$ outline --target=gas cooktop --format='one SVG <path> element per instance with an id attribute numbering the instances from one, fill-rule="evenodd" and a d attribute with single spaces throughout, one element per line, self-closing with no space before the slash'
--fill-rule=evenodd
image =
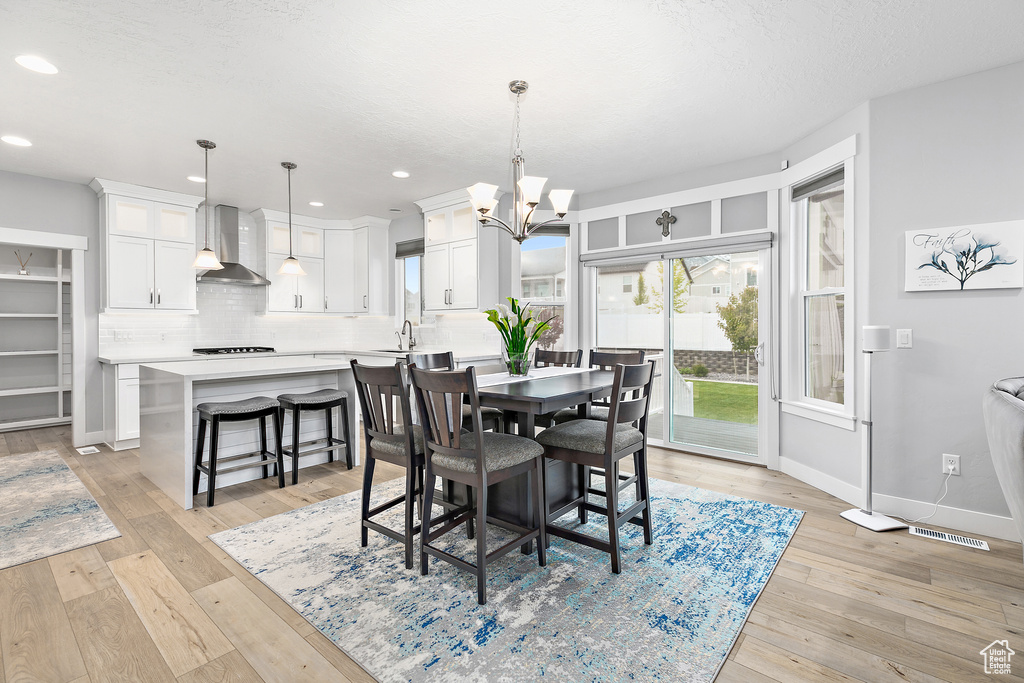
<path id="1" fill-rule="evenodd" d="M 193 354 L 208 355 L 231 354 L 254 353 L 272 353 L 276 350 L 271 347 L 258 347 L 253 346 L 249 347 L 227 347 L 201 348 L 193 349 Z"/>

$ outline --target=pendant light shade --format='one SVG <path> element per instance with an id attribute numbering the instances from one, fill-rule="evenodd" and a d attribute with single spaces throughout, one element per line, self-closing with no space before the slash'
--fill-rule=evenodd
<path id="1" fill-rule="evenodd" d="M 209 245 L 209 238 L 212 221 L 209 202 L 208 150 L 216 148 L 216 144 L 208 140 L 196 140 L 197 144 L 204 150 L 205 181 L 205 193 L 204 206 L 206 214 L 206 218 L 204 248 L 198 252 L 192 268 L 203 270 L 221 270 L 223 266 Z"/>
<path id="2" fill-rule="evenodd" d="M 281 166 L 287 170 L 288 174 L 288 205 L 289 227 L 289 256 L 282 263 L 277 273 L 283 275 L 298 275 L 302 276 L 306 275 L 299 262 L 293 255 L 292 250 L 292 213 L 291 180 L 291 171 L 297 167 L 296 163 L 288 162 L 281 162 Z"/>

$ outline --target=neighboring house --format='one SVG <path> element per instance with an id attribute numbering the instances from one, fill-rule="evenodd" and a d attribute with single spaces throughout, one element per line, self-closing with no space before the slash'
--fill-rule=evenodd
<path id="1" fill-rule="evenodd" d="M 540 302 L 564 299 L 567 273 L 565 246 L 540 249 L 526 250 L 521 251 L 521 297 L 532 302 Z"/>

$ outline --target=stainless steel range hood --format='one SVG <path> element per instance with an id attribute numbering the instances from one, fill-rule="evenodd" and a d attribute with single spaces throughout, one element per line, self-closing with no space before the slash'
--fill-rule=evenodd
<path id="1" fill-rule="evenodd" d="M 239 241 L 238 208 L 225 205 L 217 205 L 216 210 L 216 223 L 219 228 L 219 251 L 218 256 L 224 269 L 204 271 L 198 278 L 198 282 L 242 285 L 249 286 L 265 286 L 270 284 L 269 280 L 239 263 Z"/>

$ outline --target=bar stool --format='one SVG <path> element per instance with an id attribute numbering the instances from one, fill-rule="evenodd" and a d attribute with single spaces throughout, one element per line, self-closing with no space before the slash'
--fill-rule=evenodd
<path id="1" fill-rule="evenodd" d="M 292 458 L 292 485 L 298 484 L 298 457 L 329 451 L 328 462 L 333 462 L 336 446 L 345 447 L 347 469 L 352 469 L 351 435 L 347 407 L 348 394 L 344 390 L 324 389 L 304 394 L 282 394 L 277 397 L 282 422 L 286 410 L 292 411 L 292 431 L 291 448 L 282 448 L 283 456 Z M 326 427 L 326 437 L 303 444 L 307 446 L 317 446 L 300 452 L 300 421 L 302 411 L 321 410 L 325 411 Z M 340 407 L 343 435 L 343 439 L 334 438 L 332 412 L 334 407 Z"/>
<path id="2" fill-rule="evenodd" d="M 198 494 L 201 472 L 208 476 L 207 507 L 214 506 L 214 496 L 219 465 L 228 462 L 259 457 L 258 461 L 220 469 L 220 473 L 257 467 L 262 467 L 262 479 L 268 478 L 268 463 L 274 463 L 280 489 L 285 485 L 283 467 L 281 418 L 279 413 L 280 405 L 276 399 L 261 396 L 253 398 L 229 402 L 208 402 L 198 405 L 199 421 L 195 455 L 193 485 L 193 496 Z M 239 422 L 259 419 L 260 452 L 233 456 L 218 460 L 218 443 L 221 422 Z M 267 448 L 266 419 L 273 416 L 276 448 L 272 454 Z M 210 459 L 208 464 L 204 464 L 202 459 L 208 422 L 211 426 Z"/>

